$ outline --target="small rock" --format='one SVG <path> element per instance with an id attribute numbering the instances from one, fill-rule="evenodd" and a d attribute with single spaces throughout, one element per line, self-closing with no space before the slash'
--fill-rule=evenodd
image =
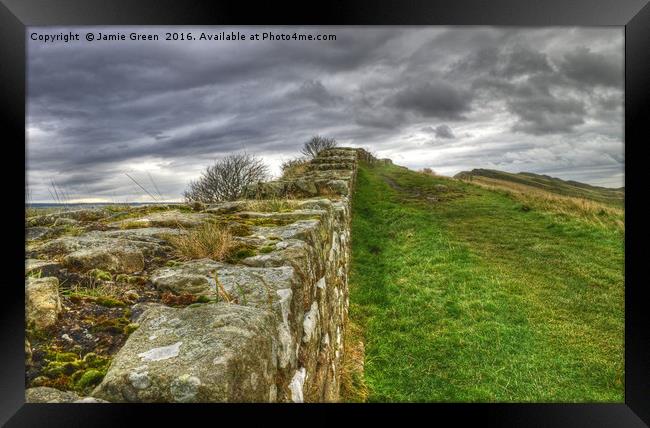
<path id="1" fill-rule="evenodd" d="M 63 310 L 58 292 L 59 280 L 54 277 L 46 277 L 44 278 L 27 278 L 25 284 L 25 311 L 27 324 L 28 328 L 32 326 L 40 330 L 48 328 L 56 323 L 58 315 Z"/>

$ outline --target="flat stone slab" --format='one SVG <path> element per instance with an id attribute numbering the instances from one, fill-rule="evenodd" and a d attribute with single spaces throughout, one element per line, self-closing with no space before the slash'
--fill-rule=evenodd
<path id="1" fill-rule="evenodd" d="M 37 227 L 29 227 L 25 229 L 25 237 L 26 241 L 33 241 L 42 239 L 46 239 L 55 235 L 56 235 L 56 231 L 49 227 L 35 226 Z"/>
<path id="2" fill-rule="evenodd" d="M 320 225 L 320 220 L 314 220 L 299 220 L 293 223 L 283 226 L 268 227 L 264 226 L 256 226 L 252 228 L 253 234 L 254 235 L 263 237 L 267 239 L 275 237 L 285 240 L 290 239 L 298 239 L 305 240 L 315 233 Z"/>
<path id="3" fill-rule="evenodd" d="M 185 233 L 183 230 L 175 228 L 165 227 L 148 227 L 146 228 L 125 229 L 119 230 L 112 230 L 101 232 L 92 232 L 87 235 L 92 236 L 101 236 L 111 238 L 126 239 L 130 240 L 148 242 L 158 244 L 162 244 L 166 243 L 166 236 L 173 235 L 177 235 Z"/>
<path id="4" fill-rule="evenodd" d="M 192 306 L 180 309 L 159 305 L 149 306 L 137 320 L 140 326 L 129 338 L 120 351 L 116 354 L 104 379 L 93 392 L 92 396 L 114 402 L 267 402 L 276 400 L 277 392 L 274 380 L 276 369 L 275 318 L 271 312 L 260 309 L 225 303 Z"/>
<path id="5" fill-rule="evenodd" d="M 37 259 L 26 259 L 25 264 L 25 275 L 29 275 L 33 273 L 38 273 L 40 277 L 55 276 L 61 268 L 61 264 L 53 261 Z"/>
<path id="6" fill-rule="evenodd" d="M 312 219 L 315 217 L 320 217 L 326 213 L 326 211 L 319 209 L 296 209 L 289 212 L 266 212 L 244 211 L 237 214 L 241 218 L 258 218 L 286 221 L 294 221 L 308 219 Z"/>
<path id="7" fill-rule="evenodd" d="M 83 397 L 71 391 L 63 391 L 48 387 L 35 387 L 26 389 L 25 394 L 26 402 L 31 403 L 108 403 L 107 401 L 91 397 Z"/>
<path id="8" fill-rule="evenodd" d="M 111 272 L 122 273 L 133 273 L 142 271 L 145 266 L 144 254 L 139 249 L 126 246 L 120 247 L 101 247 L 81 249 L 73 252 L 67 255 L 63 258 L 63 263 L 66 267 L 81 271 L 88 271 L 94 269 L 99 269 Z"/>
<path id="9" fill-rule="evenodd" d="M 314 247 L 301 240 L 292 239 L 288 239 L 279 242 L 273 246 L 274 251 L 264 254 L 260 254 L 246 258 L 241 261 L 242 264 L 253 267 L 263 267 L 294 266 L 301 266 L 307 264 L 307 257 L 315 251 Z"/>
<path id="10" fill-rule="evenodd" d="M 203 211 L 205 212 L 215 214 L 226 214 L 236 212 L 245 209 L 250 201 L 242 200 L 243 201 L 238 201 L 224 202 L 215 204 L 211 204 Z"/>
<path id="11" fill-rule="evenodd" d="M 216 296 L 217 280 L 222 284 L 227 293 L 238 299 L 240 303 L 268 302 L 276 300 L 276 290 L 283 289 L 291 289 L 294 285 L 295 281 L 293 269 L 287 266 L 282 267 L 264 268 L 233 265 L 214 261 L 210 259 L 200 259 L 186 262 L 175 266 L 160 268 L 153 272 L 150 278 L 155 287 L 162 291 L 171 291 L 178 294 L 189 293 Z"/>
<path id="12" fill-rule="evenodd" d="M 127 236 L 119 237 L 113 237 L 103 232 L 91 232 L 78 236 L 66 236 L 55 239 L 45 243 L 37 248 L 37 252 L 54 255 L 64 255 L 79 250 L 93 248 L 106 248 L 127 247 L 136 248 L 145 251 L 155 251 L 160 246 L 155 243 L 148 242 L 141 240 L 127 239 Z"/>
<path id="13" fill-rule="evenodd" d="M 145 228 L 152 227 L 164 227 L 187 228 L 191 228 L 199 226 L 212 217 L 208 214 L 204 213 L 197 213 L 183 212 L 176 210 L 158 211 L 138 217 L 121 220 L 109 223 L 109 226 L 118 227 L 123 227 L 136 228 L 141 227 Z"/>
<path id="14" fill-rule="evenodd" d="M 62 257 L 61 261 L 63 266 L 81 271 L 85 271 L 96 268 L 117 273 L 132 273 L 144 270 L 145 257 L 161 254 L 164 250 L 161 245 L 165 242 L 160 239 L 155 239 L 151 236 L 146 239 L 146 235 L 129 237 L 127 233 L 123 233 L 121 237 L 113 237 L 105 232 L 91 232 L 84 235 L 71 237 L 63 237 L 47 242 L 35 249 L 36 256 L 44 257 Z"/>
<path id="15" fill-rule="evenodd" d="M 57 220 L 63 218 L 84 222 L 95 221 L 105 218 L 111 215 L 109 211 L 99 208 L 88 209 L 70 210 L 39 216 L 30 217 L 26 219 L 27 226 L 53 226 Z M 58 223 L 62 224 L 63 222 Z"/>

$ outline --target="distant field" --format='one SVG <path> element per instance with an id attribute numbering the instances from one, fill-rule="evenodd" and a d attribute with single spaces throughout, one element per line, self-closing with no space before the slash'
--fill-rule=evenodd
<path id="1" fill-rule="evenodd" d="M 612 227 L 624 231 L 624 191 L 590 186 L 582 183 L 569 182 L 554 178 L 526 173 L 512 174 L 498 171 L 486 170 L 474 170 L 470 173 L 459 173 L 455 177 L 462 180 L 508 196 L 522 203 L 522 208 L 535 209 L 566 217 L 577 218 L 598 226 Z"/>
<path id="2" fill-rule="evenodd" d="M 486 180 L 491 183 L 500 182 L 523 185 L 535 188 L 559 195 L 587 199 L 622 207 L 624 203 L 624 188 L 614 189 L 588 185 L 588 184 L 571 181 L 567 181 L 544 175 L 529 173 L 510 173 L 486 169 L 475 169 L 468 172 L 462 172 L 456 175 L 455 178 L 471 181 L 477 181 Z"/>
<path id="3" fill-rule="evenodd" d="M 552 192 L 543 192 L 538 179 L 506 185 L 489 176 L 470 182 L 422 174 L 393 166 L 361 166 L 353 202 L 352 244 L 353 250 L 350 280 L 350 343 L 363 342 L 366 353 L 354 352 L 366 368 L 346 385 L 345 396 L 348 401 L 521 402 L 624 402 L 624 232 L 621 208 L 615 207 L 613 192 L 608 203 L 596 203 L 584 211 L 571 211 L 571 202 L 566 202 L 559 211 Z M 575 185 L 576 193 L 596 191 Z M 533 196 L 525 196 L 529 189 L 536 188 Z"/>

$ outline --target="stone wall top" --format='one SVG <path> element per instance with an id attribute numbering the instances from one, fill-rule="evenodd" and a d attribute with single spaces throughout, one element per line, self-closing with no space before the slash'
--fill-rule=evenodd
<path id="1" fill-rule="evenodd" d="M 189 206 L 141 207 L 118 213 L 101 210 L 31 218 L 27 220 L 28 240 L 26 274 L 60 279 L 60 284 L 82 284 L 88 277 L 94 284 L 125 288 L 123 305 L 100 311 L 102 317 L 129 325 L 116 333 L 117 342 L 125 340 L 117 352 L 99 355 L 111 363 L 100 383 L 83 394 L 111 402 L 211 402 L 238 401 L 303 402 L 334 401 L 338 399 L 348 301 L 347 275 L 350 257 L 351 199 L 359 160 L 371 156 L 364 149 L 334 148 L 323 151 L 292 178 L 256 184 L 247 190 L 250 199 L 202 206 L 198 212 Z M 229 228 L 236 244 L 245 249 L 232 258 L 215 260 L 208 258 L 178 259 L 169 238 L 189 233 L 213 222 Z M 95 327 L 76 336 L 54 311 L 51 341 L 58 350 L 91 342 Z M 93 309 L 94 301 L 60 295 L 65 314 Z M 69 400 L 70 391 L 63 388 L 60 398 L 50 387 L 45 395 L 32 388 L 28 396 L 43 401 Z M 39 389 L 61 384 L 59 378 L 45 379 L 30 385 Z M 44 342 L 35 336 L 30 345 L 40 350 Z M 85 367 L 83 360 L 66 363 L 71 367 Z M 70 375 L 70 379 L 84 378 L 83 373 Z M 81 349 L 81 357 L 95 348 Z M 181 297 L 191 303 L 176 305 Z M 61 365 L 56 360 L 43 367 Z M 104 366 L 91 368 L 96 373 Z"/>

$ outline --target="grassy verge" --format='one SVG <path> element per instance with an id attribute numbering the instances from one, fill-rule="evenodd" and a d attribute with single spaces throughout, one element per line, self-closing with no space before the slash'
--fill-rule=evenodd
<path id="1" fill-rule="evenodd" d="M 429 401 L 452 402 L 478 401 L 539 402 L 623 402 L 624 262 L 623 232 L 617 227 L 590 223 L 565 215 L 527 207 L 507 195 L 459 181 L 417 173 L 392 166 L 362 167 L 359 171 L 353 206 L 353 247 L 350 320 L 360 326 L 365 342 L 364 382 L 368 401 Z"/>
<path id="2" fill-rule="evenodd" d="M 527 207 L 542 210 L 569 217 L 577 218 L 597 226 L 609 228 L 613 227 L 624 232 L 624 209 L 614 205 L 579 197 L 559 195 L 522 184 L 488 178 L 482 177 L 474 177 L 472 183 L 493 191 L 504 193 L 521 202 Z"/>

